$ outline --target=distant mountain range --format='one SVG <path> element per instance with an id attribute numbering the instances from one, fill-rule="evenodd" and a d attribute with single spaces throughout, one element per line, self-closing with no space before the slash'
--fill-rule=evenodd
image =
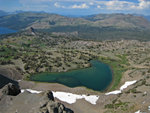
<path id="1" fill-rule="evenodd" d="M 126 14 L 100 14 L 75 18 L 71 17 L 61 16 L 61 15 L 45 13 L 41 12 L 22 12 L 24 13 L 11 14 L 3 16 L 0 17 L 0 25 L 1 27 L 5 27 L 17 30 L 22 30 L 31 27 L 40 31 L 51 32 L 78 32 L 78 36 L 82 38 L 91 39 L 108 39 L 117 38 L 115 39 L 122 38 L 126 38 L 131 39 L 129 38 L 147 39 L 150 35 L 149 31 L 150 29 L 150 22 L 144 18 L 146 18 L 150 18 L 148 16 L 146 17 L 136 15 Z"/>
<path id="2" fill-rule="evenodd" d="M 39 13 L 46 13 L 43 11 L 27 11 L 17 10 L 13 12 L 8 12 L 1 10 L 0 11 L 0 16 L 4 16 L 12 14 L 16 14 L 28 12 Z"/>
<path id="3" fill-rule="evenodd" d="M 0 16 L 4 16 L 9 14 L 8 13 L 4 11 L 0 10 Z"/>

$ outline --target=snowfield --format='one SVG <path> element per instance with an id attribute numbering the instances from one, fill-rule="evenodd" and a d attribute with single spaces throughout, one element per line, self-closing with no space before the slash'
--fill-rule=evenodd
<path id="1" fill-rule="evenodd" d="M 97 101 L 99 98 L 99 96 L 95 95 L 91 95 L 87 96 L 89 95 L 83 95 L 85 94 L 81 95 L 73 94 L 74 93 L 63 92 L 55 91 L 57 92 L 51 91 L 53 92 L 53 96 L 58 99 L 64 102 L 71 104 L 75 103 L 78 99 L 84 99 L 88 102 L 94 105 L 95 105 Z M 125 84 L 120 87 L 120 90 L 116 90 L 111 92 L 105 93 L 105 95 L 118 94 L 120 94 L 122 91 L 123 90 L 129 86 L 137 82 L 136 81 L 136 80 L 132 81 L 129 81 L 125 82 Z M 25 90 L 31 93 L 33 93 L 38 94 L 42 92 L 43 91 L 38 91 L 30 89 L 22 89 L 21 92 L 22 94 Z"/>
<path id="2" fill-rule="evenodd" d="M 125 82 L 125 84 L 120 87 L 120 90 L 116 90 L 111 92 L 105 93 L 105 95 L 118 94 L 119 94 L 126 88 L 131 85 L 136 83 L 138 81 L 136 80 L 132 81 L 129 81 Z"/>
<path id="3" fill-rule="evenodd" d="M 96 102 L 99 98 L 99 96 L 93 95 L 88 96 L 84 95 L 79 95 L 70 93 L 62 92 L 53 92 L 54 97 L 58 98 L 60 100 L 68 103 L 71 104 L 75 103 L 77 99 L 84 99 L 88 102 L 92 104 L 96 104 Z"/>
<path id="4" fill-rule="evenodd" d="M 97 101 L 99 98 L 99 96 L 95 95 L 88 95 L 90 96 L 84 95 L 79 95 L 66 92 L 61 92 L 57 91 L 59 92 L 53 92 L 53 96 L 58 99 L 62 101 L 67 103 L 72 104 L 76 102 L 76 100 L 80 99 L 84 99 L 88 102 L 94 105 L 95 105 Z M 31 93 L 33 93 L 38 94 L 42 92 L 43 91 L 38 91 L 30 89 L 22 89 L 21 92 L 22 94 L 25 90 Z"/>

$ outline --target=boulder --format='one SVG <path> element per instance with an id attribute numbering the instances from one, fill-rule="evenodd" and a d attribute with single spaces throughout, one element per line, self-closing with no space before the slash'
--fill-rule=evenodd
<path id="1" fill-rule="evenodd" d="M 54 101 L 54 97 L 52 91 L 48 90 L 49 91 L 46 91 L 42 93 L 43 97 L 47 100 L 51 100 Z"/>
<path id="2" fill-rule="evenodd" d="M 73 111 L 67 108 L 62 104 L 58 102 L 53 101 L 49 101 L 46 105 L 40 108 L 40 112 L 38 113 L 75 113 Z"/>
<path id="3" fill-rule="evenodd" d="M 47 108 L 49 112 L 50 113 L 63 113 L 64 109 L 65 111 L 65 106 L 63 104 L 56 102 L 49 102 L 48 101 Z"/>
<path id="4" fill-rule="evenodd" d="M 19 87 L 19 86 L 16 85 L 12 83 L 10 83 L 6 85 L 2 88 L 2 91 L 3 95 L 9 95 L 14 96 L 18 95 L 21 91 Z"/>

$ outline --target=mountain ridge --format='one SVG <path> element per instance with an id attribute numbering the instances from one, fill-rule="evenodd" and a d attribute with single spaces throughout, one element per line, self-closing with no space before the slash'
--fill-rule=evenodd
<path id="1" fill-rule="evenodd" d="M 121 38 L 127 38 L 129 39 L 133 37 L 139 39 L 145 39 L 149 38 L 150 34 L 149 35 L 150 26 L 150 22 L 143 17 L 141 16 L 137 16 L 129 14 L 100 14 L 88 16 L 80 17 L 69 17 L 56 14 L 42 13 L 24 12 L 22 13 L 14 14 L 3 16 L 0 19 L 0 26 L 6 27 L 12 29 L 19 30 L 23 30 L 28 29 L 31 27 L 40 31 L 49 32 L 59 32 L 57 33 L 64 32 L 78 32 L 80 38 L 93 39 L 105 39 L 103 38 L 109 39 L 113 39 L 114 37 Z"/>
<path id="2" fill-rule="evenodd" d="M 42 29 L 45 28 L 49 28 L 54 26 L 58 26 L 75 25 L 73 26 L 82 25 L 87 25 L 99 27 L 106 27 L 110 26 L 128 28 L 134 28 L 138 27 L 139 28 L 143 28 L 150 29 L 150 22 L 149 22 L 144 18 L 141 16 L 137 16 L 129 14 L 98 14 L 89 16 L 79 17 L 74 18 L 60 15 L 56 14 L 42 13 L 24 12 L 23 13 L 13 14 L 4 16 L 0 18 L 0 25 L 6 27 L 11 28 L 18 29 L 20 28 L 13 27 L 11 26 L 15 25 L 15 22 L 23 22 L 19 24 L 22 24 L 21 28 L 25 29 L 26 27 L 33 26 L 38 29 L 41 27 Z M 14 23 L 6 23 L 11 20 L 13 19 Z M 24 25 L 23 23 L 27 23 L 29 26 Z"/>

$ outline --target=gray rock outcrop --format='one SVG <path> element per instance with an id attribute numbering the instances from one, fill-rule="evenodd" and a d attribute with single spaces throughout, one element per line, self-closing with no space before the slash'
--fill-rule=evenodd
<path id="1" fill-rule="evenodd" d="M 67 108 L 62 104 L 61 103 L 54 100 L 53 94 L 50 90 L 45 92 L 43 92 L 39 94 L 34 94 L 27 91 L 25 91 L 22 93 L 20 93 L 20 89 L 18 89 L 12 84 L 8 84 L 1 89 L 3 93 L 3 95 L 4 96 L 0 97 L 0 113 L 74 113 L 73 111 L 68 108 Z M 18 95 L 16 96 L 11 96 L 13 95 Z M 21 94 L 18 94 L 19 93 Z"/>
<path id="2" fill-rule="evenodd" d="M 54 97 L 52 92 L 50 90 L 46 91 L 40 94 L 44 96 L 42 97 L 46 100 L 50 100 L 54 101 Z"/>
<path id="3" fill-rule="evenodd" d="M 10 83 L 6 85 L 2 88 L 2 91 L 3 95 L 9 95 L 14 96 L 18 95 L 21 91 L 19 87 L 19 86 L 16 85 L 12 83 Z"/>
<path id="4" fill-rule="evenodd" d="M 58 102 L 55 101 L 53 95 L 53 94 L 50 90 L 48 91 L 47 91 L 43 93 L 40 94 L 43 95 L 43 98 L 45 101 L 46 102 L 41 105 L 43 106 L 40 106 L 39 111 L 38 113 L 73 113 L 73 111 L 67 108 L 62 104 Z M 47 101 L 48 100 L 50 101 Z"/>
<path id="5" fill-rule="evenodd" d="M 49 101 L 46 105 L 45 103 L 45 106 L 41 107 L 39 111 L 39 113 L 73 113 L 73 111 L 67 108 L 62 104 L 58 102 L 53 101 Z"/>

